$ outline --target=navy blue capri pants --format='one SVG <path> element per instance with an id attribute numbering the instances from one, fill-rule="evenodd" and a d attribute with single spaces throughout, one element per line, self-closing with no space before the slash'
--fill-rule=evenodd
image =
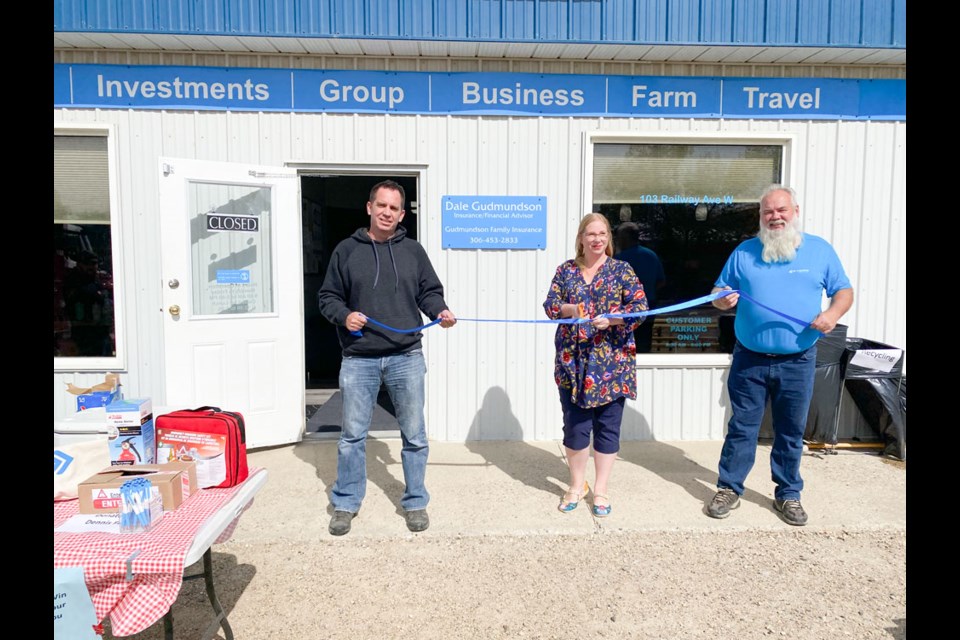
<path id="1" fill-rule="evenodd" d="M 619 452 L 622 416 L 626 398 L 621 397 L 607 404 L 592 408 L 581 408 L 571 401 L 571 390 L 560 387 L 559 392 L 563 415 L 564 446 L 577 452 L 589 447 L 591 434 L 593 434 L 593 446 L 595 451 L 604 454 L 614 454 Z"/>

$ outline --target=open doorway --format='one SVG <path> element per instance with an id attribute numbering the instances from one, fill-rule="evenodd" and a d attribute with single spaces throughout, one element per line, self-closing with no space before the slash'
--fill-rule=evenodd
<path id="1" fill-rule="evenodd" d="M 370 226 L 366 206 L 371 188 L 380 181 L 387 179 L 396 180 L 404 189 L 406 197 L 403 225 L 409 238 L 417 241 L 418 181 L 417 175 L 371 174 L 315 175 L 301 174 L 303 268 L 305 376 L 308 432 L 339 431 L 338 379 L 341 361 L 341 351 L 335 327 L 320 314 L 317 297 L 333 252 L 338 243 L 352 235 L 358 229 Z M 398 430 L 393 407 L 385 390 L 381 390 L 370 431 Z"/>

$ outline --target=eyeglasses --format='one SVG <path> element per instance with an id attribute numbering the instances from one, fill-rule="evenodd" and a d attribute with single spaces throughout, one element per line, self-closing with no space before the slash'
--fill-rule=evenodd
<path id="1" fill-rule="evenodd" d="M 589 241 L 601 240 L 605 240 L 609 237 L 607 233 L 603 232 L 604 233 L 598 233 L 584 234 L 584 237 Z"/>

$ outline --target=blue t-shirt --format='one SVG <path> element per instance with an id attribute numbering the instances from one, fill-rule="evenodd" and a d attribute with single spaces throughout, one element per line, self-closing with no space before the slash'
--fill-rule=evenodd
<path id="1" fill-rule="evenodd" d="M 658 298 L 657 285 L 665 280 L 665 274 L 661 261 L 655 252 L 645 247 L 635 246 L 617 253 L 614 257 L 629 263 L 643 286 L 648 302 L 649 308 L 654 309 Z"/>
<path id="2" fill-rule="evenodd" d="M 838 291 L 852 287 L 835 251 L 827 241 L 820 237 L 804 233 L 802 242 L 793 261 L 788 262 L 766 263 L 762 260 L 763 245 L 758 238 L 752 238 L 741 243 L 729 257 L 715 285 L 740 290 L 764 305 L 798 319 L 812 322 L 821 311 L 824 290 L 829 298 Z M 815 344 L 821 334 L 809 326 L 804 327 L 742 298 L 737 305 L 735 331 L 737 338 L 746 348 L 756 352 L 787 354 L 803 351 Z"/>

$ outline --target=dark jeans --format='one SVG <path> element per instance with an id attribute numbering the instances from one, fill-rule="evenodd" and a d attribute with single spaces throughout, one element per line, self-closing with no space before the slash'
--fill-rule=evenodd
<path id="1" fill-rule="evenodd" d="M 771 454 L 771 477 L 776 486 L 775 497 L 780 500 L 799 499 L 803 486 L 800 470 L 804 434 L 814 387 L 817 345 L 797 354 L 772 356 L 749 351 L 738 342 L 734 348 L 732 364 L 727 385 L 733 413 L 729 423 L 720 458 L 718 488 L 731 488 L 739 495 L 744 494 L 744 481 L 754 465 L 759 432 L 768 397 L 771 402 L 774 438 Z"/>
<path id="2" fill-rule="evenodd" d="M 590 444 L 591 432 L 593 436 L 593 448 L 597 453 L 612 454 L 619 452 L 622 416 L 626 398 L 621 397 L 607 404 L 591 408 L 583 408 L 576 405 L 570 399 L 570 390 L 560 387 L 559 392 L 563 415 L 564 446 L 575 451 L 586 449 Z"/>

